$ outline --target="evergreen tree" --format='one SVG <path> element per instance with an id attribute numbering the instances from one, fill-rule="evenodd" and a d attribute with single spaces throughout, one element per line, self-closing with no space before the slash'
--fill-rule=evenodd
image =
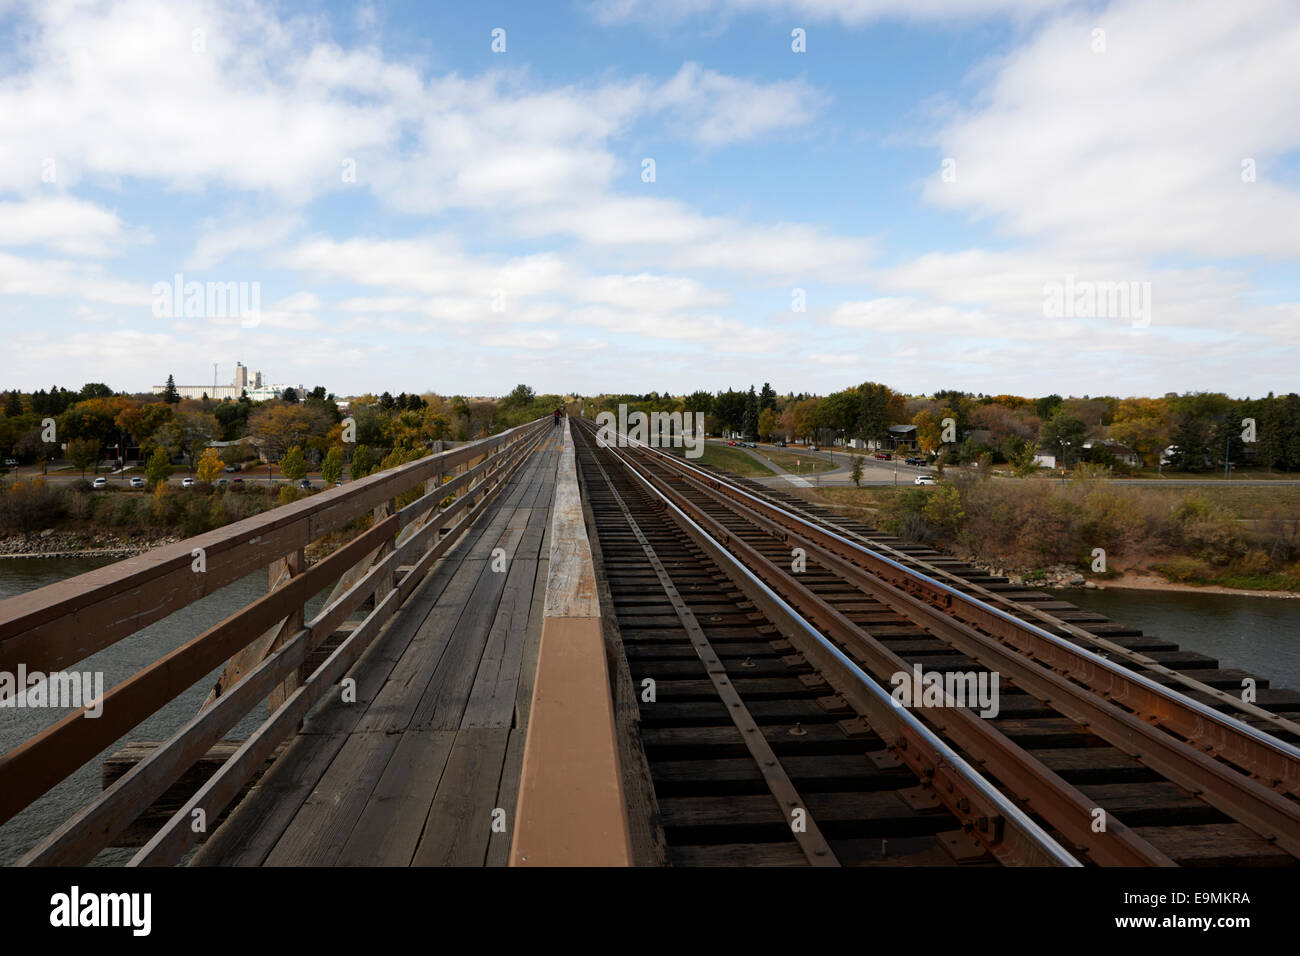
<path id="1" fill-rule="evenodd" d="M 23 412 L 22 400 L 19 392 L 15 389 L 10 391 L 7 396 L 5 413 L 9 417 L 13 417 L 20 416 Z"/>
<path id="2" fill-rule="evenodd" d="M 769 383 L 765 382 L 762 387 L 759 393 L 759 405 L 760 411 L 770 409 L 774 410 L 776 406 L 776 393 Z"/>
<path id="3" fill-rule="evenodd" d="M 742 427 L 743 434 L 746 441 L 756 441 L 757 437 L 759 408 L 757 396 L 754 388 L 751 384 L 745 399 Z"/>
<path id="4" fill-rule="evenodd" d="M 162 399 L 165 403 L 172 404 L 180 403 L 181 398 L 175 384 L 173 375 L 169 373 L 164 389 Z"/>

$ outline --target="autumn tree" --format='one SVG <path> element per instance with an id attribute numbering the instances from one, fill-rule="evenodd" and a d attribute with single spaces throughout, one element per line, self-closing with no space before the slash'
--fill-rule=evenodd
<path id="1" fill-rule="evenodd" d="M 289 479 L 295 481 L 301 480 L 306 474 L 307 468 L 303 451 L 300 446 L 292 446 L 280 461 L 281 472 Z"/>
<path id="2" fill-rule="evenodd" d="M 173 470 L 169 455 L 163 447 L 159 445 L 147 462 L 146 469 L 147 478 L 151 485 L 158 486 L 165 483 L 170 476 Z"/>
<path id="3" fill-rule="evenodd" d="M 197 475 L 200 481 L 212 482 L 220 475 L 223 466 L 220 455 L 216 448 L 209 447 L 204 450 L 198 462 L 197 469 Z"/>
<path id="4" fill-rule="evenodd" d="M 329 486 L 338 482 L 342 473 L 342 453 L 339 447 L 330 448 L 322 462 L 321 470 L 323 479 Z"/>
<path id="5" fill-rule="evenodd" d="M 355 481 L 368 475 L 374 466 L 372 454 L 369 447 L 365 445 L 358 445 L 354 451 L 349 472 L 350 478 Z"/>
<path id="6" fill-rule="evenodd" d="M 83 479 L 87 468 L 98 464 L 100 445 L 95 439 L 77 438 L 67 442 L 66 454 L 69 461 L 74 468 L 80 471 Z"/>

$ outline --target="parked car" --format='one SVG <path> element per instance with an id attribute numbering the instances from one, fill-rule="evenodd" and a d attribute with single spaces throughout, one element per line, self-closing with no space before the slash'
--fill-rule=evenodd
<path id="1" fill-rule="evenodd" d="M 725 443 L 729 446 L 733 446 L 733 447 L 738 445 L 738 442 L 734 440 L 730 440 Z"/>
<path id="2" fill-rule="evenodd" d="M 757 447 L 756 443 L 750 442 L 741 443 L 744 447 L 753 449 Z"/>
<path id="3" fill-rule="evenodd" d="M 298 482 L 298 487 L 304 490 L 311 490 L 313 487 L 312 482 L 308 479 L 304 478 Z"/>
<path id="4" fill-rule="evenodd" d="M 232 485 L 242 485 L 243 481 L 242 477 L 237 477 L 231 479 Z"/>
<path id="5" fill-rule="evenodd" d="M 873 457 L 880 460 L 892 460 L 892 456 L 887 453 L 876 453 Z"/>
<path id="6" fill-rule="evenodd" d="M 108 479 L 102 476 L 94 479 L 92 486 L 95 489 L 104 489 L 108 487 Z"/>
<path id="7" fill-rule="evenodd" d="M 932 485 L 936 483 L 935 477 L 931 475 L 918 475 L 914 480 L 914 485 Z"/>
<path id="8" fill-rule="evenodd" d="M 184 477 L 181 483 L 182 487 L 186 488 L 190 488 L 195 487 L 196 483 L 195 479 L 192 477 Z"/>
<path id="9" fill-rule="evenodd" d="M 5 458 L 4 461 L 4 467 L 17 467 L 18 463 L 17 459 L 9 458 Z"/>
<path id="10" fill-rule="evenodd" d="M 146 480 L 142 477 L 137 476 L 130 479 L 130 488 L 146 488 Z"/>
<path id="11" fill-rule="evenodd" d="M 223 477 L 216 480 L 215 485 L 219 487 L 228 484 L 229 480 Z"/>
<path id="12" fill-rule="evenodd" d="M 906 465 L 921 466 L 925 464 L 925 459 L 920 457 L 909 457 L 905 459 Z"/>
<path id="13" fill-rule="evenodd" d="M 776 447 L 780 447 L 784 448 L 787 447 L 787 442 L 784 440 L 780 440 L 775 443 Z"/>
<path id="14" fill-rule="evenodd" d="M 814 452 L 819 451 L 819 446 L 816 444 L 812 444 L 808 446 L 809 450 Z"/>
<path id="15" fill-rule="evenodd" d="M 236 473 L 239 469 L 234 465 L 228 465 L 223 469 L 227 473 Z"/>

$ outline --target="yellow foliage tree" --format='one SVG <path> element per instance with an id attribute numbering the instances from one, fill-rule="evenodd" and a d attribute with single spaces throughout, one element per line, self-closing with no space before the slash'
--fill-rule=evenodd
<path id="1" fill-rule="evenodd" d="M 199 481 L 210 482 L 216 479 L 221 473 L 223 467 L 217 448 L 208 447 L 203 453 L 197 464 L 196 470 Z"/>

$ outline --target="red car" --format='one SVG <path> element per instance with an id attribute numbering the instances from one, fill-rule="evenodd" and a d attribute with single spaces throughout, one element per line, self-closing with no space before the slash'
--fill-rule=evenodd
<path id="1" fill-rule="evenodd" d="M 879 453 L 874 455 L 874 458 L 882 460 L 892 460 L 892 456 L 887 453 Z"/>

